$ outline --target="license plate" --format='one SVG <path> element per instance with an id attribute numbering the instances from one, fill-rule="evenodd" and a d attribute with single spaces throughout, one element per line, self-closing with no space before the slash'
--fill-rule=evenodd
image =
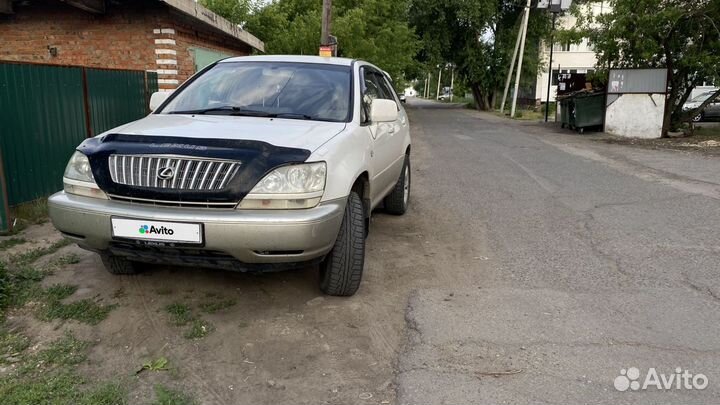
<path id="1" fill-rule="evenodd" d="M 152 241 L 197 244 L 202 243 L 202 229 L 201 224 L 191 223 L 183 223 L 148 220 L 141 220 L 118 218 L 111 218 L 113 237 Z"/>

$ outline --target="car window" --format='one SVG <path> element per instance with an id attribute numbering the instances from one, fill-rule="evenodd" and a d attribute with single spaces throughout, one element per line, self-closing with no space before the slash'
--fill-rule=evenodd
<path id="1" fill-rule="evenodd" d="M 279 62 L 224 62 L 217 65 L 185 87 L 160 113 L 180 113 L 215 108 L 231 107 L 237 109 L 250 110 L 267 114 L 277 114 L 281 117 L 343 122 L 349 120 L 350 114 L 351 74 L 350 67 L 318 64 Z M 233 113 L 232 108 L 224 113 Z"/>
<path id="2" fill-rule="evenodd" d="M 382 98 L 392 100 L 396 102 L 393 88 L 389 85 L 386 77 L 382 74 L 376 72 L 374 75 L 380 89 L 383 94 Z"/>
<path id="3" fill-rule="evenodd" d="M 372 100 L 377 99 L 384 99 L 396 101 L 394 93 L 391 86 L 389 86 L 386 79 L 383 74 L 369 67 L 363 67 L 362 70 L 363 79 L 362 84 L 362 96 L 363 94 L 361 113 L 361 122 L 367 122 L 367 118 Z"/>

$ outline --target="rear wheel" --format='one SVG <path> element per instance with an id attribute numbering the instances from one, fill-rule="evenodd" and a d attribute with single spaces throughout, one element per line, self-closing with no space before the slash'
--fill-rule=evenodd
<path id="1" fill-rule="evenodd" d="M 107 271 L 112 274 L 117 275 L 128 275 L 137 273 L 137 268 L 135 264 L 131 261 L 123 257 L 110 254 L 101 254 L 101 259 Z"/>
<path id="2" fill-rule="evenodd" d="M 339 233 L 332 250 L 320 265 L 320 289 L 326 294 L 336 296 L 351 296 L 358 290 L 363 273 L 365 250 L 365 219 L 362 201 L 356 192 L 352 191 L 348 199 Z"/>
<path id="3" fill-rule="evenodd" d="M 409 200 L 411 179 L 410 160 L 406 154 L 405 158 L 404 165 L 399 178 L 392 192 L 385 197 L 384 202 L 385 210 L 389 213 L 396 215 L 402 215 L 407 211 Z"/>
<path id="4" fill-rule="evenodd" d="M 698 122 L 702 121 L 703 117 L 702 114 L 699 114 L 694 117 L 693 117 L 692 121 L 694 122 Z"/>

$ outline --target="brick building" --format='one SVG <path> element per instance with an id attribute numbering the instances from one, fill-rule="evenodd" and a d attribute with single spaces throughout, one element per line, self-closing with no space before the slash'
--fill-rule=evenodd
<path id="1" fill-rule="evenodd" d="M 157 71 L 160 90 L 173 90 L 197 70 L 222 57 L 250 54 L 253 50 L 264 51 L 264 44 L 254 36 L 191 0 L 22 0 L 0 0 L 0 60 L 122 69 Z"/>

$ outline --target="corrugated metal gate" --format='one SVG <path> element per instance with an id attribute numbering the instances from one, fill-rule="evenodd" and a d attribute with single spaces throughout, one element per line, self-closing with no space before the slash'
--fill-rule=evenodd
<path id="1" fill-rule="evenodd" d="M 0 152 L 3 157 L 9 205 L 15 205 L 42 197 L 62 188 L 62 175 L 68 159 L 75 147 L 85 138 L 145 116 L 148 112 L 148 101 L 151 93 L 157 91 L 157 74 L 149 72 L 0 62 Z"/>

